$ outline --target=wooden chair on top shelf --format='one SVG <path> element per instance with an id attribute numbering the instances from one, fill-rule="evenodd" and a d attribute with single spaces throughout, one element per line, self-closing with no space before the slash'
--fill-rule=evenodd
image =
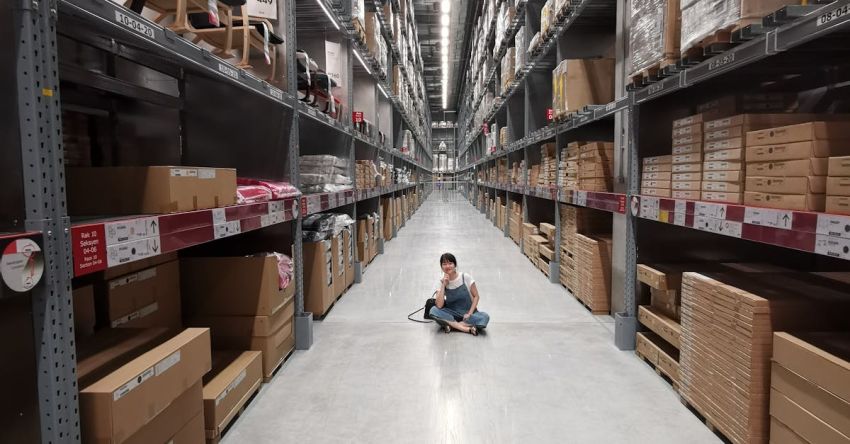
<path id="1" fill-rule="evenodd" d="M 196 32 L 189 20 L 190 14 L 204 14 L 208 16 L 211 12 L 209 0 L 126 0 L 124 6 L 138 13 L 145 7 L 159 14 L 152 20 L 160 24 L 169 18 L 173 18 L 173 22 L 166 27 L 179 35 Z M 216 0 L 215 5 L 220 24 L 230 26 L 233 7 L 244 5 L 246 0 Z"/>
<path id="2" fill-rule="evenodd" d="M 241 60 L 235 65 L 240 68 L 251 68 L 249 61 L 252 48 L 263 55 L 268 48 L 268 62 L 271 66 L 271 73 L 268 80 L 273 80 L 276 72 L 276 60 L 277 46 L 284 43 L 284 39 L 280 35 L 275 34 L 273 26 L 267 19 L 249 16 L 244 5 L 245 0 L 228 0 L 232 2 L 241 1 L 241 17 L 235 16 L 232 21 L 232 28 L 225 26 L 216 26 L 209 22 L 209 15 L 201 13 L 189 15 L 189 21 L 194 29 L 195 43 L 202 41 L 216 48 L 222 56 L 232 57 L 232 50 L 237 49 L 241 51 Z"/>

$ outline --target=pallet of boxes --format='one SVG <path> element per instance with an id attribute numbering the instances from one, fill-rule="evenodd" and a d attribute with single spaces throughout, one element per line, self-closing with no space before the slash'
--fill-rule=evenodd
<path id="1" fill-rule="evenodd" d="M 538 254 L 536 266 L 548 277 L 550 273 L 550 262 L 555 260 L 555 250 L 557 244 L 556 229 L 554 225 L 547 223 L 539 223 L 539 235 L 537 247 Z"/>
<path id="2" fill-rule="evenodd" d="M 559 180 L 562 190 L 567 191 L 574 191 L 579 190 L 579 166 L 580 146 L 578 142 L 571 142 L 561 150 L 561 159 L 559 165 Z"/>
<path id="3" fill-rule="evenodd" d="M 671 179 L 668 178 L 672 176 L 672 155 L 657 156 L 645 157 L 642 161 L 642 167 L 641 194 L 646 196 L 663 197 L 671 197 Z"/>
<path id="4" fill-rule="evenodd" d="M 614 160 L 613 151 L 613 144 L 606 142 L 589 142 L 579 147 L 580 153 L 578 163 L 579 167 L 578 182 L 578 189 L 582 191 L 603 192 L 608 192 L 612 191 L 613 181 L 613 164 Z"/>
<path id="5" fill-rule="evenodd" d="M 799 379 L 772 380 L 771 375 L 786 376 L 778 366 L 793 365 L 782 352 L 785 345 L 775 338 L 774 332 L 785 331 L 797 332 L 847 330 L 845 314 L 850 307 L 846 296 L 850 291 L 845 273 L 839 278 L 833 278 L 830 273 L 818 274 L 786 271 L 757 273 L 732 271 L 715 272 L 687 272 L 682 275 L 681 312 L 680 393 L 685 401 L 706 418 L 707 423 L 733 443 L 788 442 L 846 442 L 847 435 L 836 441 L 824 437 L 840 437 L 817 415 L 822 414 L 830 421 L 835 421 L 837 416 L 804 409 L 791 398 L 811 408 L 812 394 L 825 395 Z M 777 432 L 790 431 L 806 439 L 785 441 L 771 432 L 771 415 Z M 847 424 L 847 407 L 839 408 L 838 424 Z M 799 397 L 787 384 L 797 384 L 805 392 Z M 819 361 L 805 362 L 806 369 L 818 369 Z M 810 376 L 818 374 L 819 370 L 810 373 L 795 365 L 796 370 Z"/>
<path id="6" fill-rule="evenodd" d="M 561 230 L 560 246 L 561 250 L 559 267 L 560 281 L 573 295 L 594 312 L 603 312 L 610 309 L 610 287 L 611 265 L 610 253 L 612 222 L 611 213 L 564 204 L 559 207 Z"/>
<path id="7" fill-rule="evenodd" d="M 522 210 L 522 202 L 511 200 L 509 205 L 510 209 L 509 220 L 509 236 L 518 246 L 522 238 L 523 229 L 522 226 L 523 215 Z"/>
<path id="8" fill-rule="evenodd" d="M 540 146 L 541 156 L 541 164 L 536 183 L 532 183 L 532 185 L 547 187 L 556 185 L 556 183 L 558 172 L 558 163 L 556 159 L 556 149 L 554 143 L 547 143 Z"/>
<path id="9" fill-rule="evenodd" d="M 827 185 L 826 190 L 827 194 L 826 199 L 826 212 L 840 214 L 850 214 L 850 156 L 834 156 L 829 158 Z M 844 148 L 850 148 L 850 144 L 844 144 Z M 829 154 L 834 154 L 834 151 Z"/>

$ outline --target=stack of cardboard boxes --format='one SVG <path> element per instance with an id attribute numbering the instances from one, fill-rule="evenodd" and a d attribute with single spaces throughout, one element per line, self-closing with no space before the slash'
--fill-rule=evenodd
<path id="1" fill-rule="evenodd" d="M 578 234 L 586 235 L 605 234 L 610 233 L 612 228 L 611 213 L 561 204 L 560 211 L 561 236 L 560 243 L 561 252 L 559 265 L 560 269 L 560 282 L 578 297 L 579 287 L 579 279 L 578 268 L 580 259 L 579 255 Z"/>
<path id="2" fill-rule="evenodd" d="M 576 272 L 578 283 L 578 289 L 573 294 L 580 300 L 594 313 L 609 313 L 611 304 L 611 252 L 612 240 L 610 236 L 602 235 L 587 236 L 580 234 L 576 234 Z"/>
<path id="3" fill-rule="evenodd" d="M 846 214 L 850 214 L 850 156 L 837 156 L 829 158 L 828 169 L 826 207 L 826 211 L 830 213 Z M 845 147 L 850 148 L 850 144 L 844 144 Z"/>
<path id="4" fill-rule="evenodd" d="M 529 258 L 536 257 L 538 254 L 536 248 L 537 244 L 531 241 L 532 236 L 538 235 L 538 231 L 537 227 L 533 224 L 529 223 L 522 223 L 522 239 L 523 253 Z"/>
<path id="5" fill-rule="evenodd" d="M 752 157 L 748 156 L 745 204 L 805 211 L 824 211 L 826 199 L 826 179 L 830 154 L 840 154 L 847 150 L 847 143 L 850 138 L 850 122 L 828 122 L 820 121 L 747 132 L 747 153 L 753 153 Z"/>
<path id="6" fill-rule="evenodd" d="M 511 168 L 509 172 L 509 184 L 519 184 L 523 183 L 523 173 L 525 165 L 525 160 L 524 160 L 517 162 L 518 161 L 513 162 Z"/>
<path id="7" fill-rule="evenodd" d="M 388 67 L 387 44 L 381 32 L 381 27 L 380 22 L 375 12 L 365 12 L 365 18 L 366 24 L 365 28 L 366 44 L 368 52 L 376 61 L 379 67 L 380 73 L 385 76 L 387 73 Z"/>
<path id="8" fill-rule="evenodd" d="M 614 59 L 601 58 L 603 59 L 565 59 L 552 71 L 553 85 L 553 98 L 552 105 L 554 116 L 559 117 L 582 110 L 586 105 L 600 105 L 609 103 L 614 100 Z"/>
<path id="9" fill-rule="evenodd" d="M 671 197 L 671 179 L 664 179 L 668 175 L 659 173 L 673 173 L 672 155 L 663 155 L 661 156 L 645 157 L 642 162 L 642 171 L 641 194 L 649 196 L 666 197 Z"/>
<path id="10" fill-rule="evenodd" d="M 605 142 L 589 142 L 580 147 L 579 162 L 579 174 L 578 189 L 585 191 L 608 192 L 612 190 L 613 170 L 613 164 L 614 160 L 613 151 L 613 144 Z"/>
<path id="11" fill-rule="evenodd" d="M 499 129 L 499 146 L 503 148 L 507 146 L 510 142 L 509 135 L 509 131 L 507 127 L 504 127 Z"/>
<path id="12" fill-rule="evenodd" d="M 541 169 L 536 183 L 532 183 L 532 185 L 541 186 L 547 186 L 556 185 L 558 166 L 556 158 L 555 144 L 553 143 L 542 144 L 540 148 L 541 152 Z"/>
<path id="13" fill-rule="evenodd" d="M 507 184 L 509 175 L 508 166 L 508 162 L 507 158 L 498 158 L 496 165 L 497 169 L 497 173 L 496 182 L 500 184 Z"/>
<path id="14" fill-rule="evenodd" d="M 509 236 L 518 246 L 522 238 L 522 222 L 523 218 L 522 209 L 522 202 L 511 200 L 509 206 L 510 210 L 509 219 Z"/>
<path id="15" fill-rule="evenodd" d="M 846 321 L 841 314 L 847 310 L 847 285 L 831 279 L 804 273 L 781 272 L 773 273 L 712 272 L 704 273 L 686 272 L 682 277 L 681 318 L 680 392 L 687 401 L 702 414 L 732 442 L 760 442 L 775 441 L 769 432 L 769 409 L 774 402 L 770 393 L 771 360 L 774 331 L 790 330 L 801 331 L 846 329 Z"/>
<path id="16" fill-rule="evenodd" d="M 355 160 L 355 184 L 357 189 L 370 189 L 376 187 L 376 171 L 374 162 L 367 160 Z"/>
<path id="17" fill-rule="evenodd" d="M 515 55 L 516 49 L 512 47 L 507 49 L 507 50 L 501 61 L 501 80 L 502 90 L 507 90 L 510 85 L 513 81 L 515 77 Z"/>
<path id="18" fill-rule="evenodd" d="M 270 378 L 277 367 L 294 347 L 294 306 L 295 282 L 291 282 L 281 290 L 277 256 L 272 255 L 241 257 L 198 257 L 181 259 L 182 273 L 182 288 L 188 316 L 188 324 L 195 327 L 206 327 L 210 329 L 214 348 L 221 350 L 254 350 L 262 352 L 262 370 L 265 377 Z M 309 276 L 307 268 L 304 276 Z"/>
<path id="19" fill-rule="evenodd" d="M 536 259 L 536 266 L 547 276 L 549 276 L 549 263 L 555 259 L 555 250 L 557 243 L 556 232 L 556 228 L 554 225 L 547 223 L 539 223 L 539 232 L 542 239 L 538 239 L 538 256 Z"/>
<path id="20" fill-rule="evenodd" d="M 850 333 L 844 332 L 799 333 L 774 333 L 770 385 L 770 442 L 808 443 L 847 442 L 850 438 L 850 383 Z"/>
<path id="21" fill-rule="evenodd" d="M 670 189 L 670 196 L 679 199 L 699 199 L 701 193 L 703 152 L 704 148 L 703 141 L 703 133 L 702 114 L 680 119 L 673 122 L 672 139 L 671 171 L 669 173 L 661 171 L 645 174 L 643 180 L 648 182 L 646 188 L 663 189 Z"/>
<path id="22" fill-rule="evenodd" d="M 579 167 L 580 145 L 578 142 L 570 142 L 561 152 L 561 158 L 559 166 L 559 182 L 563 190 L 568 190 L 573 191 L 579 189 Z"/>

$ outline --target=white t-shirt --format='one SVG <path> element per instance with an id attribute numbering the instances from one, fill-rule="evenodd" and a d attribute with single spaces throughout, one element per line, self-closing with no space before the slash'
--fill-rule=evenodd
<path id="1" fill-rule="evenodd" d="M 471 291 L 471 286 L 475 281 L 469 274 L 465 273 L 458 273 L 456 279 L 450 280 L 446 287 L 448 289 L 453 290 L 459 287 L 465 283 L 467 287 Z M 441 282 L 438 282 L 435 290 L 439 290 L 441 286 Z M 442 273 L 440 277 L 442 279 Z"/>

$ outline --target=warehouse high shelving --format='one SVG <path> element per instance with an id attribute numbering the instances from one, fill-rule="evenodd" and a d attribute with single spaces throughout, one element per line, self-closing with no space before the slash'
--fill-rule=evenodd
<path id="1" fill-rule="evenodd" d="M 732 34 L 731 43 L 711 45 L 701 57 L 689 58 L 668 67 L 642 83 L 626 85 L 627 41 L 614 41 L 617 55 L 616 98 L 609 103 L 586 107 L 556 122 L 547 122 L 539 117 L 549 107 L 527 99 L 528 95 L 544 99 L 532 89 L 546 90 L 546 75 L 534 78 L 534 70 L 551 70 L 551 62 L 541 64 L 553 47 L 568 42 L 564 36 L 576 23 L 601 17 L 584 14 L 593 8 L 596 13 L 607 11 L 603 22 L 617 21 L 616 28 L 604 28 L 628 36 L 627 12 L 612 2 L 586 0 L 567 2 L 567 8 L 551 38 L 542 44 L 543 52 L 536 52 L 504 92 L 498 83 L 498 63 L 485 77 L 485 86 L 500 98 L 490 110 L 480 111 L 482 94 L 467 101 L 471 106 L 462 111 L 458 138 L 461 171 L 472 172 L 475 194 L 469 198 L 475 204 L 478 194 L 488 191 L 507 200 L 519 195 L 524 201 L 555 201 L 614 212 L 613 314 L 617 316 L 615 341 L 622 349 L 632 349 L 637 328 L 636 311 L 640 294 L 635 273 L 637 262 L 684 261 L 710 257 L 769 257 L 778 262 L 821 268 L 846 269 L 848 243 L 845 229 L 850 223 L 848 216 L 640 195 L 640 161 L 647 156 L 669 154 L 669 140 L 663 141 L 674 119 L 686 116 L 699 99 L 740 92 L 790 88 L 796 91 L 805 90 L 806 82 L 817 90 L 806 104 L 839 112 L 847 108 L 841 105 L 847 74 L 840 61 L 847 55 L 850 30 L 850 2 L 841 0 L 787 6 Z M 606 204 L 591 203 L 582 191 L 565 192 L 558 187 L 540 187 L 480 181 L 477 172 L 494 166 L 499 159 L 530 159 L 528 150 L 548 141 L 557 141 L 558 152 L 568 140 L 587 140 L 587 133 L 615 141 L 614 192 L 603 194 Z M 489 154 L 486 149 L 482 128 L 495 122 L 514 130 L 508 143 Z M 543 2 L 521 2 L 523 14 L 535 17 Z M 684 254 L 671 243 L 693 242 L 692 255 Z M 832 106 L 823 92 L 833 90 Z M 468 82 L 464 91 L 470 96 L 471 86 Z M 819 66 L 832 66 L 819 73 Z M 527 181 L 527 164 L 522 179 Z M 816 57 L 818 64 L 806 63 Z M 558 217 L 545 216 L 556 223 Z"/>
<path id="2" fill-rule="evenodd" d="M 0 134 L 13 141 L 3 149 L 3 204 L 0 219 L 0 249 L 27 238 L 41 249 L 44 267 L 42 280 L 21 296 L 3 287 L 0 308 L 10 335 L 32 330 L 32 342 L 22 340 L 8 360 L 21 361 L 12 372 L 20 378 L 14 390 L 16 401 L 1 413 L 18 418 L 3 436 L 16 441 L 77 442 L 81 440 L 71 286 L 115 265 L 194 247 L 216 248 L 215 240 L 231 238 L 247 248 L 293 252 L 296 284 L 296 340 L 298 348 L 310 347 L 312 317 L 304 313 L 301 238 L 301 218 L 314 213 L 334 210 L 354 216 L 375 210 L 380 197 L 396 197 L 415 191 L 421 198 L 430 191 L 430 120 L 421 77 L 422 63 L 418 54 L 410 54 L 412 70 L 399 70 L 406 80 L 408 100 L 393 92 L 393 69 L 381 76 L 352 24 L 352 2 L 320 0 L 308 2 L 274 2 L 277 16 L 270 19 L 283 41 L 276 56 L 276 77 L 266 78 L 271 68 L 259 57 L 252 68 L 239 68 L 204 45 L 199 45 L 117 2 L 96 0 L 61 0 L 46 2 L 13 2 L 0 8 L 0 18 L 14 26 L 2 27 L 4 65 L 0 75 L 9 91 L 3 105 L 8 117 L 0 127 Z M 241 175 L 298 184 L 298 158 L 304 154 L 332 154 L 350 160 L 379 158 L 392 167 L 409 171 L 413 182 L 363 189 L 295 196 L 265 202 L 167 214 L 90 218 L 68 213 L 64 170 L 77 159 L 66 152 L 89 143 L 98 146 L 94 165 L 177 165 L 236 168 Z M 336 119 L 297 99 L 296 49 L 309 49 L 320 68 L 328 70 L 327 42 L 338 45 L 337 71 L 342 111 Z M 385 137 L 360 132 L 354 121 L 365 113 Z M 83 115 L 82 136 L 62 133 L 63 115 L 72 116 L 64 125 L 74 125 L 75 116 Z M 402 56 L 391 38 L 388 57 L 390 69 Z M 382 10 L 382 2 L 366 1 L 367 10 Z M 404 153 L 402 134 L 409 129 L 412 136 Z M 383 22 L 382 37 L 391 35 Z"/>

